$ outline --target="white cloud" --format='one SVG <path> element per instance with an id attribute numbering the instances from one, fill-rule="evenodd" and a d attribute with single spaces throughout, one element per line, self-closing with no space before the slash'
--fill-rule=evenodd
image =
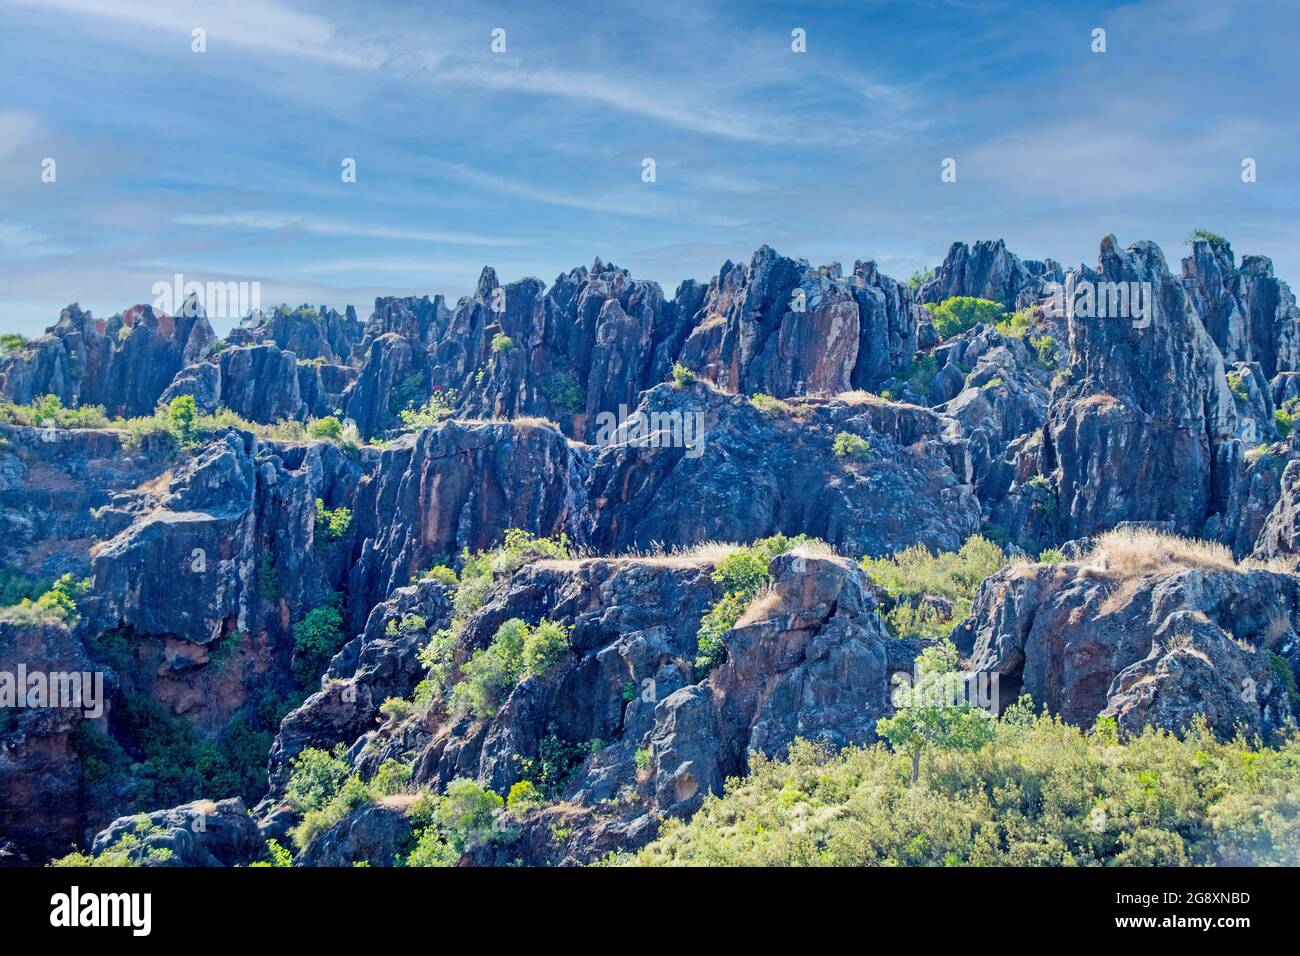
<path id="1" fill-rule="evenodd" d="M 293 10 L 272 0 L 224 0 L 220 3 L 204 3 L 197 0 L 169 0 L 165 4 L 152 0 L 59 0 L 0 0 L 0 5 L 38 8 L 43 11 L 114 21 L 134 27 L 177 34 L 181 49 L 188 50 L 192 29 L 199 28 L 206 30 L 208 52 L 215 52 L 228 45 L 326 60 L 341 65 L 364 68 L 373 65 L 374 59 L 358 48 L 350 48 L 342 42 L 334 25 L 322 17 Z"/>
<path id="2" fill-rule="evenodd" d="M 286 213 L 250 211 L 246 212 L 207 214 L 189 214 L 177 216 L 173 221 L 176 225 L 236 228 L 264 231 L 297 230 L 320 235 L 383 239 L 478 246 L 517 246 L 532 245 L 531 240 L 436 231 L 341 221 Z"/>

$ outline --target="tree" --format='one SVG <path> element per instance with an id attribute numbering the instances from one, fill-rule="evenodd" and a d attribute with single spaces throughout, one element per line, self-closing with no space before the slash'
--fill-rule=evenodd
<path id="1" fill-rule="evenodd" d="M 898 710 L 895 717 L 878 720 L 876 731 L 897 752 L 906 753 L 912 757 L 911 783 L 918 782 L 921 759 L 927 747 L 976 750 L 992 740 L 995 732 L 995 724 L 988 712 L 965 703 L 956 703 L 961 676 L 956 670 L 957 650 L 950 642 L 945 640 L 941 644 L 927 648 L 918 656 L 916 664 L 916 681 L 913 686 L 896 688 L 894 703 Z"/>

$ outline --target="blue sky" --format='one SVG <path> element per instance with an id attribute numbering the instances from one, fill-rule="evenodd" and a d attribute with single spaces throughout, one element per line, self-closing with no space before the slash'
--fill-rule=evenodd
<path id="1" fill-rule="evenodd" d="M 817 263 L 873 258 L 896 277 L 939 262 L 951 241 L 1002 238 L 1023 257 L 1093 262 L 1102 235 L 1158 241 L 1175 270 L 1189 229 L 1206 226 L 1229 237 L 1236 252 L 1271 255 L 1282 278 L 1300 280 L 1296 178 L 1300 172 L 1294 51 L 1300 15 L 1288 0 L 1234 4 L 1157 0 L 1137 3 L 769 2 L 513 3 L 71 0 L 0 0 L 0 330 L 39 333 L 73 300 L 103 316 L 151 298 L 155 281 L 260 281 L 263 303 L 355 304 L 365 318 L 377 294 L 468 293 L 484 263 L 508 281 L 532 274 L 545 280 L 600 255 L 672 290 L 687 276 L 707 280 L 727 258 L 746 260 L 761 243 Z M 1257 160 L 1258 182 L 1241 183 L 1241 158 Z M 1092 28 L 1107 29 L 1107 53 L 1090 52 Z M 944 157 L 957 159 L 957 183 L 939 181 Z M 357 182 L 340 181 L 342 158 L 357 160 Z M 194 27 L 207 30 L 207 53 L 190 51 Z M 41 183 L 41 161 L 56 159 L 57 182 Z M 792 29 L 806 30 L 807 53 L 791 52 Z M 491 52 L 491 30 L 506 30 L 506 53 Z M 655 159 L 657 182 L 641 182 L 643 158 Z"/>

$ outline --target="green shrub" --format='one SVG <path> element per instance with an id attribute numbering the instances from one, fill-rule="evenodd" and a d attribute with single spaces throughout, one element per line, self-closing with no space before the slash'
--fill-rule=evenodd
<path id="1" fill-rule="evenodd" d="M 142 816 L 135 824 L 134 830 L 125 833 L 97 856 L 75 852 L 51 862 L 49 866 L 78 868 L 85 867 L 127 867 L 164 866 L 170 864 L 175 855 L 170 848 L 154 848 L 146 842 L 151 836 L 162 833 L 159 827 L 150 823 Z"/>
<path id="2" fill-rule="evenodd" d="M 516 617 L 500 625 L 488 647 L 475 652 L 461 667 L 461 681 L 452 687 L 451 707 L 458 712 L 470 712 L 480 717 L 491 717 L 517 684 L 526 677 L 544 674 L 567 653 L 569 646 L 566 626 L 552 621 L 542 621 L 534 628 Z"/>
<path id="3" fill-rule="evenodd" d="M 523 816 L 540 806 L 544 801 L 543 795 L 535 783 L 529 780 L 521 780 L 512 785 L 506 800 L 506 808 L 512 815 Z"/>
<path id="4" fill-rule="evenodd" d="M 309 438 L 331 441 L 338 441 L 343 435 L 343 425 L 336 416 L 330 415 L 322 418 L 312 419 L 307 423 L 306 432 Z"/>
<path id="5" fill-rule="evenodd" d="M 409 786 L 413 772 L 412 765 L 389 757 L 380 765 L 370 783 L 370 789 L 374 797 L 389 796 L 405 792 Z"/>
<path id="6" fill-rule="evenodd" d="M 290 778 L 285 790 L 285 799 L 292 809 L 301 814 L 322 807 L 335 796 L 350 773 L 350 768 L 344 759 L 345 747 L 340 743 L 331 751 L 319 748 L 306 748 L 290 761 Z"/>
<path id="7" fill-rule="evenodd" d="M 1294 417 L 1292 411 L 1283 408 L 1275 409 L 1274 416 L 1274 420 L 1275 426 L 1279 434 L 1282 439 L 1287 439 L 1292 431 L 1294 424 Z"/>
<path id="8" fill-rule="evenodd" d="M 572 370 L 562 369 L 544 379 L 541 388 L 543 394 L 553 409 L 562 413 L 571 415 L 582 411 L 586 403 L 585 390 Z"/>
<path id="9" fill-rule="evenodd" d="M 422 573 L 420 577 L 421 580 L 436 580 L 453 589 L 459 586 L 459 582 L 456 574 L 453 569 L 444 565 L 439 565 L 431 568 Z"/>
<path id="10" fill-rule="evenodd" d="M 18 604 L 25 599 L 34 600 L 50 589 L 53 582 L 42 580 L 26 574 L 8 563 L 0 562 L 0 608 Z"/>
<path id="11" fill-rule="evenodd" d="M 1007 563 L 1007 556 L 997 545 L 979 534 L 967 539 L 959 551 L 933 553 L 920 543 L 883 558 L 864 557 L 859 563 L 871 579 L 895 601 L 895 606 L 886 617 L 895 636 L 946 637 L 954 625 L 969 616 L 975 594 L 981 582 Z M 945 621 L 926 611 L 918 611 L 916 606 L 924 595 L 937 595 L 953 603 L 953 615 Z"/>
<path id="12" fill-rule="evenodd" d="M 1225 245 L 1226 241 L 1224 237 L 1207 229 L 1201 228 L 1194 228 L 1189 234 L 1185 242 L 1190 245 L 1199 240 L 1206 241 L 1213 245 L 1218 246 Z"/>
<path id="13" fill-rule="evenodd" d="M 1064 553 L 1058 549 L 1052 548 L 1048 548 L 1040 552 L 1037 559 L 1039 563 L 1046 564 L 1059 564 L 1066 560 Z"/>
<path id="14" fill-rule="evenodd" d="M 293 855 L 291 851 L 280 844 L 275 838 L 266 841 L 263 858 L 248 864 L 253 868 L 273 867 L 278 868 L 292 866 Z"/>
<path id="15" fill-rule="evenodd" d="M 1229 372 L 1226 377 L 1229 388 L 1236 399 L 1243 402 L 1249 402 L 1249 393 L 1243 374 L 1236 372 Z"/>
<path id="16" fill-rule="evenodd" d="M 697 649 L 694 666 L 697 677 L 702 677 L 725 660 L 724 634 L 731 629 L 758 592 L 768 581 L 768 566 L 774 558 L 812 540 L 802 534 L 793 538 L 780 534 L 755 541 L 751 546 L 735 548 L 719 561 L 712 575 L 712 580 L 722 586 L 724 593 L 702 616 L 697 635 Z"/>
<path id="17" fill-rule="evenodd" d="M 917 270 L 907 281 L 907 285 L 913 290 L 918 290 L 926 282 L 933 278 L 936 273 L 932 268 L 927 270 Z"/>
<path id="18" fill-rule="evenodd" d="M 729 781 L 723 798 L 710 798 L 689 821 L 666 820 L 656 840 L 632 858 L 637 865 L 853 866 L 1300 865 L 1300 827 L 1294 796 L 1300 789 L 1300 742 L 1293 734 L 1274 750 L 1242 738 L 1222 743 L 1200 723 L 1183 737 L 1151 729 L 1120 744 L 1108 734 L 1092 734 L 1016 704 L 999 721 L 976 717 L 989 723 L 994 739 L 978 746 L 934 747 L 912 785 L 909 753 L 894 753 L 883 744 L 838 751 L 798 740 L 780 762 L 751 754 L 749 776 Z"/>
<path id="19" fill-rule="evenodd" d="M 411 816 L 425 824 L 416 831 L 416 846 L 403 862 L 407 866 L 455 866 L 463 853 L 472 848 L 492 842 L 497 838 L 496 820 L 505 803 L 499 795 L 470 780 L 459 778 L 449 783 L 443 795 L 425 797 L 422 807 Z"/>
<path id="20" fill-rule="evenodd" d="M 680 363 L 675 363 L 671 372 L 674 383 L 679 387 L 685 387 L 695 382 L 696 376 L 694 372 L 686 366 Z"/>
<path id="21" fill-rule="evenodd" d="M 319 835 L 364 807 L 374 802 L 374 794 L 357 776 L 348 776 L 330 800 L 317 808 L 306 812 L 299 823 L 291 830 L 291 837 L 300 850 L 306 850 Z"/>
<path id="22" fill-rule="evenodd" d="M 649 768 L 652 760 L 652 750 L 647 747 L 643 747 L 636 750 L 634 756 L 635 765 L 638 771 L 643 771 Z"/>
<path id="23" fill-rule="evenodd" d="M 771 415 L 789 415 L 793 410 L 792 406 L 787 402 L 763 393 L 757 393 L 750 397 L 750 404 L 758 410 Z"/>
<path id="24" fill-rule="evenodd" d="M 869 441 L 851 433 L 845 432 L 839 432 L 834 438 L 832 446 L 833 453 L 840 458 L 847 458 L 864 462 L 869 457 L 870 445 Z"/>
<path id="25" fill-rule="evenodd" d="M 293 627 L 295 652 L 292 670 L 301 686 L 308 686 L 315 682 L 333 656 L 347 642 L 341 612 L 338 606 L 338 598 L 336 594 L 328 605 L 310 610 L 306 616 Z"/>
<path id="26" fill-rule="evenodd" d="M 0 608 L 0 620 L 34 624 L 49 623 L 72 624 L 77 621 L 77 600 L 89 593 L 93 582 L 91 578 L 77 579 L 70 573 L 61 576 L 46 590 L 34 598 L 23 597 L 14 605 Z"/>
<path id="27" fill-rule="evenodd" d="M 323 499 L 316 498 L 316 527 L 324 530 L 324 539 L 333 541 L 343 538 L 351 524 L 352 514 L 348 507 L 341 507 L 331 510 L 325 508 Z"/>
<path id="28" fill-rule="evenodd" d="M 498 333 L 491 339 L 491 349 L 494 354 L 499 354 L 511 351 L 516 348 L 516 343 L 514 339 L 503 333 Z"/>
<path id="29" fill-rule="evenodd" d="M 947 339 L 960 334 L 982 323 L 994 325 L 1004 320 L 1005 314 L 1001 304 L 989 300 L 966 296 L 959 296 L 947 299 L 940 303 L 926 306 L 932 317 L 933 325 L 941 340 Z"/>
<path id="30" fill-rule="evenodd" d="M 402 722 L 415 711 L 414 703 L 398 697 L 388 697 L 380 704 L 379 712 L 384 719 L 395 722 Z"/>
<path id="31" fill-rule="evenodd" d="M 5 333 L 0 335 L 0 353 L 8 353 L 21 350 L 27 346 L 29 340 L 24 336 L 18 333 Z"/>
<path id="32" fill-rule="evenodd" d="M 997 323 L 996 327 L 998 332 L 1005 336 L 1023 339 L 1034 322 L 1041 317 L 1041 310 L 1036 304 L 1016 311 Z"/>
<path id="33" fill-rule="evenodd" d="M 1040 364 L 1048 368 L 1054 367 L 1061 361 L 1062 357 L 1053 336 L 1049 335 L 1043 335 L 1031 341 Z"/>
<path id="34" fill-rule="evenodd" d="M 399 412 L 403 430 L 415 430 L 434 426 L 453 415 L 458 398 L 456 389 L 441 389 L 435 388 L 425 404 L 417 410 L 413 409 L 403 409 Z"/>
<path id="35" fill-rule="evenodd" d="M 932 353 L 915 357 L 912 361 L 895 372 L 895 378 L 911 386 L 918 391 L 925 393 L 938 372 L 937 361 Z"/>

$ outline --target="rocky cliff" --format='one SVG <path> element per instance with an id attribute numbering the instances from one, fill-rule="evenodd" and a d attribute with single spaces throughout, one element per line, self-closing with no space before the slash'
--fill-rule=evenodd
<path id="1" fill-rule="evenodd" d="M 1215 733 L 1277 736 L 1296 715 L 1300 446 L 1290 422 L 1300 391 L 1300 310 L 1267 259 L 1197 238 L 1176 275 L 1157 246 L 1104 238 L 1095 267 L 1022 260 L 997 241 L 955 245 L 928 279 L 899 283 L 868 262 L 814 267 L 767 248 L 673 294 L 600 260 L 556 278 L 505 283 L 485 268 L 471 297 L 378 298 L 370 317 L 307 306 L 248 316 L 221 342 L 197 309 L 177 318 L 140 306 L 103 321 L 71 305 L 43 337 L 0 355 L 0 585 L 0 668 L 102 674 L 103 713 L 73 708 L 6 709 L 0 728 L 0 860 L 39 863 L 77 848 L 97 854 L 140 841 L 169 863 L 230 866 L 261 858 L 270 839 L 293 848 L 299 865 L 382 864 L 429 850 L 427 795 L 455 794 L 466 782 L 511 801 L 497 836 L 456 846 L 461 863 L 580 863 L 641 846 L 759 759 L 784 755 L 797 738 L 837 747 L 875 742 L 877 721 L 896 712 L 891 686 L 937 638 L 899 632 L 899 605 L 856 562 L 904 551 L 954 552 L 977 533 L 1000 544 L 1011 563 L 984 581 L 951 635 L 967 672 L 998 679 L 1003 708 L 1023 692 L 1073 724 L 1113 717 L 1125 736 L 1153 726 L 1184 732 L 1199 713 Z M 1149 289 L 1143 317 L 1051 308 L 1058 287 Z M 321 760 L 352 803 L 315 806 L 292 782 L 303 760 Z M 983 300 L 1002 319 L 954 329 L 935 322 L 935 308 L 960 296 Z M 950 598 L 920 593 L 907 608 L 955 614 Z"/>

